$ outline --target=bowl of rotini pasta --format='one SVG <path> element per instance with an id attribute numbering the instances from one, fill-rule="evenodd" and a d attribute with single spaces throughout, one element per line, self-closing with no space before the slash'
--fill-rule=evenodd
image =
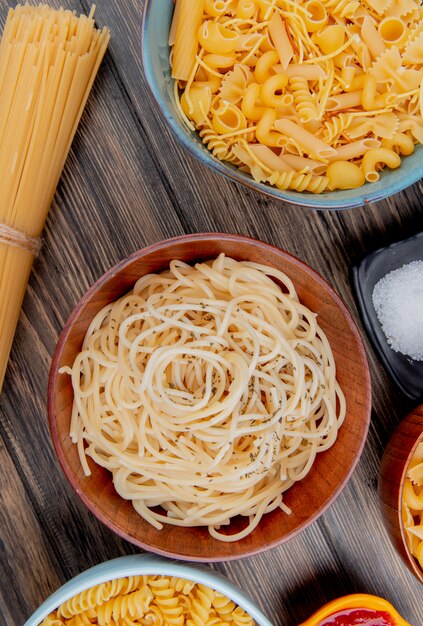
<path id="1" fill-rule="evenodd" d="M 204 164 L 231 179 L 286 202 L 311 208 L 340 210 L 367 204 L 397 193 L 421 178 L 423 158 L 422 84 L 423 58 L 422 6 L 419 0 L 409 0 L 405 3 L 377 3 L 358 0 L 197 0 L 147 0 L 144 12 L 142 44 L 142 58 L 147 81 L 162 113 L 179 142 Z"/>
<path id="2" fill-rule="evenodd" d="M 48 395 L 50 430 L 58 459 L 74 490 L 90 510 L 112 530 L 141 548 L 170 557 L 207 562 L 233 559 L 263 551 L 289 539 L 312 523 L 333 501 L 345 485 L 358 460 L 366 438 L 370 414 L 370 376 L 361 337 L 345 306 L 325 281 L 303 262 L 271 245 L 239 235 L 209 233 L 188 235 L 161 242 L 139 251 L 108 271 L 82 298 L 64 328 L 52 360 Z"/>
<path id="3" fill-rule="evenodd" d="M 379 480 L 379 492 L 381 508 L 385 524 L 394 545 L 397 549 L 403 560 L 419 581 L 423 584 L 423 407 L 421 404 L 401 422 L 392 436 L 384 453 L 381 464 Z"/>
<path id="4" fill-rule="evenodd" d="M 260 609 L 246 594 L 224 577 L 207 568 L 174 562 L 160 557 L 143 554 L 121 557 L 98 565 L 80 574 L 65 584 L 46 600 L 27 621 L 24 626 L 82 626 L 93 623 L 103 626 L 114 624 L 141 624 L 145 626 L 159 626 L 164 623 L 179 626 L 186 624 L 218 624 L 223 622 L 229 626 L 271 626 L 271 623 Z"/>

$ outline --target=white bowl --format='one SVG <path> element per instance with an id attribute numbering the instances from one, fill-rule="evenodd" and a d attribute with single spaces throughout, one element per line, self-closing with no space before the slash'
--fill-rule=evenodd
<path id="1" fill-rule="evenodd" d="M 258 626 L 272 626 L 271 623 L 250 598 L 228 580 L 222 576 L 203 566 L 195 566 L 184 564 L 148 554 L 141 554 L 122 557 L 108 561 L 93 567 L 78 575 L 61 587 L 46 600 L 26 622 L 23 626 L 37 626 L 53 611 L 64 602 L 78 594 L 96 585 L 115 579 L 129 576 L 142 575 L 163 575 L 179 577 L 206 585 L 223 594 L 232 600 L 250 614 Z"/>

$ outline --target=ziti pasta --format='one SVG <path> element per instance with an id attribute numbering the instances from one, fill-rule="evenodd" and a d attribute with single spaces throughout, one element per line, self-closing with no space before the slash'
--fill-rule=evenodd
<path id="1" fill-rule="evenodd" d="M 230 162 L 248 172 L 258 181 L 266 182 L 279 188 L 320 193 L 337 189 L 351 189 L 379 180 L 381 168 L 399 168 L 402 157 L 412 153 L 416 143 L 423 143 L 423 9 L 419 0 L 200 0 L 177 0 L 170 35 L 172 75 L 175 80 L 175 96 L 181 114 L 191 129 L 197 129 L 203 141 L 218 159 Z"/>
<path id="2" fill-rule="evenodd" d="M 46 5 L 30 6 L 26 4 L 9 10 L 0 46 L 0 282 L 0 391 L 2 386 L 8 358 L 27 282 L 49 208 L 78 124 L 109 40 L 109 29 L 99 31 L 94 27 L 93 9 L 88 16 L 77 16 L 69 10 L 54 10 Z"/>
<path id="3" fill-rule="evenodd" d="M 418 446 L 409 465 L 403 488 L 402 499 L 402 514 L 408 547 L 411 553 L 416 559 L 423 572 L 423 440 Z"/>
<path id="4" fill-rule="evenodd" d="M 333 445 L 345 416 L 345 397 L 336 379 L 336 368 L 332 350 L 313 312 L 300 303 L 291 279 L 276 269 L 255 263 L 236 261 L 221 254 L 218 258 L 191 266 L 175 259 L 166 272 L 142 276 L 128 294 L 103 308 L 92 320 L 79 353 L 73 363 L 59 371 L 71 375 L 74 394 L 70 433 L 86 475 L 91 473 L 88 457 L 112 473 L 115 490 L 132 503 L 138 514 L 160 531 L 164 524 L 207 527 L 213 537 L 222 541 L 238 541 L 253 531 L 264 514 L 280 507 L 287 515 L 291 512 L 282 500 L 285 491 L 308 475 L 318 454 Z M 230 528 L 231 519 L 240 514 L 246 523 L 237 533 Z"/>
<path id="5" fill-rule="evenodd" d="M 94 624 L 101 626 L 193 626 L 219 625 L 232 626 L 255 626 L 255 622 L 249 614 L 227 597 L 205 585 L 176 577 L 148 575 L 138 575 L 113 580 L 98 585 L 80 593 L 63 603 L 42 622 L 39 626 L 87 626 Z"/>

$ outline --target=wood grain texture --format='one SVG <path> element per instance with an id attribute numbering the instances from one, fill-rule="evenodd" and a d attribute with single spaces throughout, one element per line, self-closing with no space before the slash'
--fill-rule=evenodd
<path id="1" fill-rule="evenodd" d="M 0 534 L 2 550 L 0 625 L 20 626 L 53 589 L 93 564 L 138 550 L 107 529 L 86 508 L 71 490 L 52 448 L 47 421 L 47 381 L 52 353 L 68 315 L 91 284 L 113 265 L 144 246 L 169 237 L 191 232 L 223 231 L 249 235 L 282 247 L 315 268 L 343 299 L 361 329 L 350 281 L 350 267 L 373 250 L 423 230 L 422 182 L 383 202 L 340 213 L 306 211 L 260 196 L 205 169 L 176 144 L 157 111 L 143 77 L 140 55 L 142 0 L 96 0 L 98 26 L 110 25 L 112 40 L 84 114 L 56 194 L 44 234 L 44 249 L 35 263 L 23 307 L 0 402 L 2 453 L 0 470 L 2 477 Z M 413 626 L 423 625 L 423 587 L 404 565 L 383 526 L 378 503 L 377 480 L 382 452 L 399 421 L 413 409 L 390 381 L 365 337 L 373 385 L 372 422 L 363 455 L 346 489 L 318 521 L 284 545 L 245 559 L 211 565 L 245 590 L 277 626 L 295 626 L 326 602 L 346 593 L 365 592 L 386 596 Z M 52 4 L 87 11 L 88 2 L 54 0 Z M 4 22 L 8 3 L 0 0 L 0 21 Z"/>

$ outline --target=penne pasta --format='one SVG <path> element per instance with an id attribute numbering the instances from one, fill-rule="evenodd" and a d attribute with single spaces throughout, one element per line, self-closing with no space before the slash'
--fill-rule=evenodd
<path id="1" fill-rule="evenodd" d="M 350 91 L 352 92 L 338 94 L 333 96 L 329 97 L 327 101 L 326 110 L 331 112 L 344 110 L 361 106 L 362 100 L 362 90 Z"/>
<path id="2" fill-rule="evenodd" d="M 292 154 L 284 154 L 283 157 L 284 162 L 289 165 L 294 169 L 298 171 L 304 171 L 309 172 L 315 175 L 321 175 L 325 173 L 327 166 L 321 162 L 308 158 Z"/>
<path id="3" fill-rule="evenodd" d="M 293 56 L 293 49 L 287 34 L 285 23 L 281 17 L 280 14 L 275 12 L 269 23 L 269 27 L 268 27 L 270 36 L 278 54 L 281 65 L 283 69 L 287 68 Z"/>
<path id="4" fill-rule="evenodd" d="M 312 133 L 307 130 L 303 127 L 289 120 L 283 119 L 279 119 L 275 121 L 275 126 L 279 131 L 295 140 L 301 147 L 304 151 L 318 159 L 325 160 L 336 154 L 336 150 L 318 138 Z"/>
<path id="5" fill-rule="evenodd" d="M 367 151 L 379 148 L 381 145 L 381 141 L 374 139 L 367 138 L 349 143 L 339 147 L 335 150 L 335 155 L 328 157 L 328 161 L 343 160 L 349 160 L 358 158 L 363 156 Z"/>
<path id="6" fill-rule="evenodd" d="M 361 29 L 361 34 L 362 38 L 366 45 L 372 57 L 375 59 L 386 50 L 386 46 L 382 37 L 379 32 L 376 28 L 374 20 L 370 16 L 366 16 L 363 21 Z"/>
<path id="7" fill-rule="evenodd" d="M 274 153 L 270 148 L 264 145 L 254 144 L 250 144 L 249 147 L 250 150 L 265 167 L 267 167 L 271 170 L 281 172 L 286 172 L 295 170 L 286 160 L 285 156 L 279 156 Z"/>
<path id="8" fill-rule="evenodd" d="M 296 76 L 301 76 L 310 81 L 322 79 L 326 78 L 326 73 L 323 68 L 319 65 L 307 65 L 295 63 L 291 63 L 284 69 L 281 64 L 276 64 L 273 68 L 275 72 L 285 74 L 288 78 Z"/>

